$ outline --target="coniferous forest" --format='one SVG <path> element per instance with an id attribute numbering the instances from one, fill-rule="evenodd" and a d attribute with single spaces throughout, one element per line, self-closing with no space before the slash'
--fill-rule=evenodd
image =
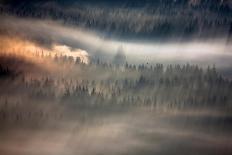
<path id="1" fill-rule="evenodd" d="M 0 0 L 0 155 L 232 155 L 232 28 L 232 2 L 228 0 L 84 0 L 51 0 L 47 1 L 35 0 Z"/>
<path id="2" fill-rule="evenodd" d="M 100 109 L 106 112 L 112 110 L 125 110 L 131 108 L 138 108 L 145 109 L 149 111 L 163 111 L 174 110 L 178 111 L 192 109 L 200 110 L 209 109 L 230 112 L 232 107 L 231 103 L 232 99 L 232 81 L 224 77 L 217 71 L 216 66 L 209 66 L 206 68 L 199 67 L 198 65 L 186 64 L 182 65 L 176 64 L 174 65 L 170 64 L 165 66 L 159 63 L 153 65 L 143 64 L 133 65 L 126 62 L 120 64 L 115 60 L 111 63 L 102 62 L 98 59 L 93 59 L 87 64 L 83 63 L 80 58 L 75 58 L 71 56 L 59 55 L 44 55 L 41 51 L 32 55 L 44 61 L 48 61 L 59 67 L 58 73 L 42 72 L 40 68 L 32 65 L 33 72 L 39 72 L 36 76 L 29 70 L 21 70 L 20 67 L 17 71 L 7 66 L 15 65 L 30 65 L 24 60 L 16 59 L 17 54 L 2 54 L 1 61 L 7 65 L 0 65 L 1 81 L 2 90 L 1 91 L 1 108 L 0 117 L 3 122 L 12 121 L 25 121 L 34 115 L 39 119 L 43 119 L 43 117 L 53 117 L 57 119 L 65 117 L 59 110 L 50 116 L 50 114 L 42 109 L 38 110 L 37 107 L 44 103 L 50 106 L 61 106 L 79 112 L 91 109 Z M 34 107 L 35 113 L 18 109 L 23 108 L 24 102 Z M 122 59 L 117 54 L 114 59 Z"/>

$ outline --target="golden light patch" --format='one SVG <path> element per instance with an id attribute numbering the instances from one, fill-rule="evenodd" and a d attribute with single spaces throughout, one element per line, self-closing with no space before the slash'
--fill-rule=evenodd
<path id="1" fill-rule="evenodd" d="M 0 52 L 1 53 L 8 54 L 12 54 L 23 57 L 31 61 L 35 62 L 40 61 L 40 58 L 36 56 L 41 55 L 47 56 L 49 55 L 53 57 L 56 55 L 68 56 L 72 56 L 74 59 L 79 58 L 82 62 L 87 64 L 89 61 L 88 54 L 85 50 L 79 49 L 73 49 L 70 47 L 66 45 L 53 44 L 51 49 L 47 48 L 26 40 L 24 40 L 17 38 L 1 37 Z"/>

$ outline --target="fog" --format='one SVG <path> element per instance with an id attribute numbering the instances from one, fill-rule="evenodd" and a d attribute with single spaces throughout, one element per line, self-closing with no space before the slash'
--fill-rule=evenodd
<path id="1" fill-rule="evenodd" d="M 142 33 L 147 30 L 156 31 L 146 25 L 148 21 L 152 21 L 151 26 L 156 26 L 156 18 L 158 22 L 161 15 L 155 15 L 134 9 L 116 9 L 108 15 L 104 13 L 111 9 L 106 5 L 103 11 L 99 8 L 88 7 L 83 10 L 75 10 L 54 6 L 54 10 L 59 9 L 67 14 L 72 13 L 80 13 L 84 17 L 89 15 L 89 19 L 96 17 L 104 23 L 117 22 L 115 31 L 105 29 L 101 31 L 97 28 L 90 28 L 85 25 L 72 24 L 59 18 L 55 20 L 46 16 L 39 19 L 32 16 L 22 15 L 19 11 L 17 16 L 12 13 L 3 13 L 7 6 L 0 4 L 0 125 L 0 154 L 9 155 L 114 155 L 177 155 L 181 154 L 192 155 L 232 155 L 232 80 L 232 47 L 231 42 L 225 34 L 219 37 L 171 37 L 167 40 L 142 37 L 120 37 L 119 31 L 125 31 L 119 27 L 125 26 L 125 22 L 135 15 L 141 15 L 132 20 L 128 27 L 132 31 L 128 33 Z M 182 18 L 180 14 L 176 19 L 175 24 Z M 196 7 L 199 3 L 190 1 Z M 108 21 L 103 17 L 113 17 Z M 162 25 L 157 24 L 159 30 Z M 212 13 L 208 13 L 212 19 Z M 64 19 L 67 16 L 61 15 Z M 224 23 L 229 23 L 225 19 Z M 51 6 L 50 2 L 47 7 Z"/>
<path id="2" fill-rule="evenodd" d="M 65 154 L 71 155 L 76 154 L 83 154 L 87 155 L 94 154 L 178 154 L 182 153 L 191 154 L 231 154 L 231 150 L 232 142 L 230 138 L 231 134 L 230 130 L 231 126 L 223 125 L 217 122 L 223 120 L 224 116 L 211 114 L 209 115 L 202 115 L 198 112 L 188 114 L 168 112 L 157 112 L 157 113 L 131 109 L 130 112 L 112 115 L 104 115 L 103 117 L 95 116 L 94 118 L 86 117 L 85 122 L 80 122 L 77 119 L 72 121 L 70 119 L 57 122 L 56 127 L 51 127 L 50 124 L 40 129 L 25 129 L 9 130 L 6 132 L 2 132 L 1 136 L 0 149 L 2 153 L 8 155 L 17 153 L 26 155 L 33 154 L 42 154 L 46 155 Z M 210 116 L 211 122 L 209 123 L 203 122 L 201 121 Z M 217 121 L 213 120 L 216 118 L 220 120 Z"/>
<path id="3" fill-rule="evenodd" d="M 11 55 L 6 55 L 1 64 L 1 77 L 0 81 L 2 89 L 0 91 L 0 119 L 1 123 L 0 130 L 0 151 L 6 155 L 18 154 L 27 155 L 35 154 L 53 155 L 60 154 L 64 155 L 121 154 L 187 154 L 223 154 L 228 155 L 232 153 L 231 128 L 231 82 L 223 79 L 211 70 L 202 72 L 199 70 L 195 71 L 195 66 L 183 66 L 181 74 L 172 75 L 175 69 L 169 73 L 168 69 L 160 73 L 147 67 L 141 69 L 122 67 L 113 67 L 91 62 L 90 64 L 80 63 L 73 63 L 74 60 L 63 61 L 63 57 L 57 58 L 46 55 L 37 55 L 31 54 L 29 60 L 34 60 L 27 71 L 19 74 L 6 74 L 2 68 L 15 66 L 26 65 L 27 59 L 20 61 L 22 57 Z M 163 83 L 160 79 L 175 78 L 178 84 Z M 208 77 L 215 79 L 215 83 L 208 84 Z M 194 84 L 186 83 L 184 79 L 190 80 L 195 79 Z M 14 65 L 8 61 L 7 57 L 11 57 Z M 202 82 L 206 83 L 204 87 L 200 86 Z M 41 66 L 40 71 L 36 66 Z M 219 85 L 216 80 L 221 80 Z M 216 95 L 216 99 L 210 99 Z M 204 78 L 198 79 L 199 75 Z M 194 68 L 193 73 L 190 68 Z M 182 79 L 178 83 L 178 78 Z M 188 68 L 185 73 L 185 67 Z"/>
<path id="4" fill-rule="evenodd" d="M 228 68 L 231 64 L 231 59 L 232 47 L 228 42 L 227 38 L 215 39 L 202 39 L 189 41 L 185 41 L 178 39 L 171 41 L 162 42 L 149 40 L 150 41 L 136 40 L 118 40 L 104 38 L 104 34 L 96 31 L 89 31 L 76 27 L 49 20 L 39 20 L 27 18 L 25 19 L 6 16 L 8 17 L 1 17 L 1 21 L 0 28 L 3 36 L 7 36 L 20 38 L 23 40 L 29 41 L 37 44 L 38 48 L 45 47 L 53 51 L 55 47 L 66 47 L 59 49 L 64 51 L 68 49 L 71 53 L 75 51 L 76 48 L 84 51 L 94 58 L 99 54 L 105 55 L 105 58 L 100 58 L 106 62 L 110 62 L 113 56 L 117 53 L 118 49 L 122 47 L 123 51 L 126 55 L 130 63 L 139 63 L 148 62 L 152 64 L 159 63 L 167 63 L 165 64 L 176 63 L 184 64 L 186 63 L 199 64 L 203 66 L 216 65 L 220 68 Z"/>

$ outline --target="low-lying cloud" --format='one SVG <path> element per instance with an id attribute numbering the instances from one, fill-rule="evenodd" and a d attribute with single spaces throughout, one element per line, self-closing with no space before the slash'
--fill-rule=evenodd
<path id="1" fill-rule="evenodd" d="M 1 18 L 0 31 L 3 36 L 9 36 L 15 38 L 15 37 L 32 42 L 42 48 L 48 49 L 48 51 L 52 51 L 56 50 L 59 51 L 64 50 L 64 53 L 69 56 L 74 56 L 81 57 L 85 63 L 88 61 L 88 57 L 93 57 L 101 53 L 107 55 L 104 61 L 109 62 L 121 47 L 123 47 L 123 52 L 127 55 L 127 60 L 131 63 L 142 63 L 146 62 L 153 63 L 190 63 L 199 64 L 205 66 L 214 64 L 220 67 L 226 67 L 231 66 L 232 52 L 231 54 L 232 49 L 231 45 L 227 44 L 226 39 L 214 40 L 195 40 L 186 42 L 175 40 L 163 43 L 152 41 L 149 42 L 128 40 L 128 41 L 112 39 L 105 39 L 103 34 L 93 31 L 87 31 L 84 29 L 67 25 L 49 20 L 42 20 L 15 18 L 17 17 L 2 16 Z"/>

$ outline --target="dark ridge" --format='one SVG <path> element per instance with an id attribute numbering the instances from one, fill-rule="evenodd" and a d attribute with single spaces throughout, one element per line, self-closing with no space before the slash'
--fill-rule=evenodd
<path id="1" fill-rule="evenodd" d="M 7 78 L 12 77 L 12 78 L 16 77 L 20 75 L 23 75 L 37 69 L 40 69 L 36 65 L 22 58 L 15 56 L 17 55 L 5 54 L 0 54 L 0 78 Z"/>
<path id="2" fill-rule="evenodd" d="M 148 0 L 144 1 L 134 0 L 135 1 L 129 0 L 109 1 L 103 0 L 97 1 L 89 0 L 85 1 L 81 0 L 73 1 L 75 0 L 63 1 L 59 0 L 47 1 L 42 1 L 34 0 L 32 1 L 25 0 L 21 1 L 10 1 L 0 6 L 0 11 L 3 15 L 5 13 L 22 17 L 29 17 L 41 19 L 46 19 L 46 18 L 54 20 L 62 21 L 66 24 L 69 24 L 104 33 L 106 38 L 116 37 L 117 38 L 128 39 L 132 38 L 145 39 L 159 39 L 164 40 L 176 38 L 183 38 L 183 40 L 194 38 L 203 38 L 201 39 L 227 37 L 232 19 L 232 2 L 228 1 L 214 0 L 202 0 L 195 4 L 190 2 L 190 0 L 160 0 L 154 1 Z M 153 18 L 145 20 L 143 24 L 139 25 L 140 21 L 145 19 L 145 17 L 137 18 L 139 12 L 150 17 L 157 15 L 163 18 L 155 20 Z M 131 16 L 130 20 L 121 19 L 120 13 L 122 13 L 124 17 Z M 102 11 L 102 14 L 97 15 L 96 11 Z M 118 12 L 117 9 L 121 9 Z"/>

